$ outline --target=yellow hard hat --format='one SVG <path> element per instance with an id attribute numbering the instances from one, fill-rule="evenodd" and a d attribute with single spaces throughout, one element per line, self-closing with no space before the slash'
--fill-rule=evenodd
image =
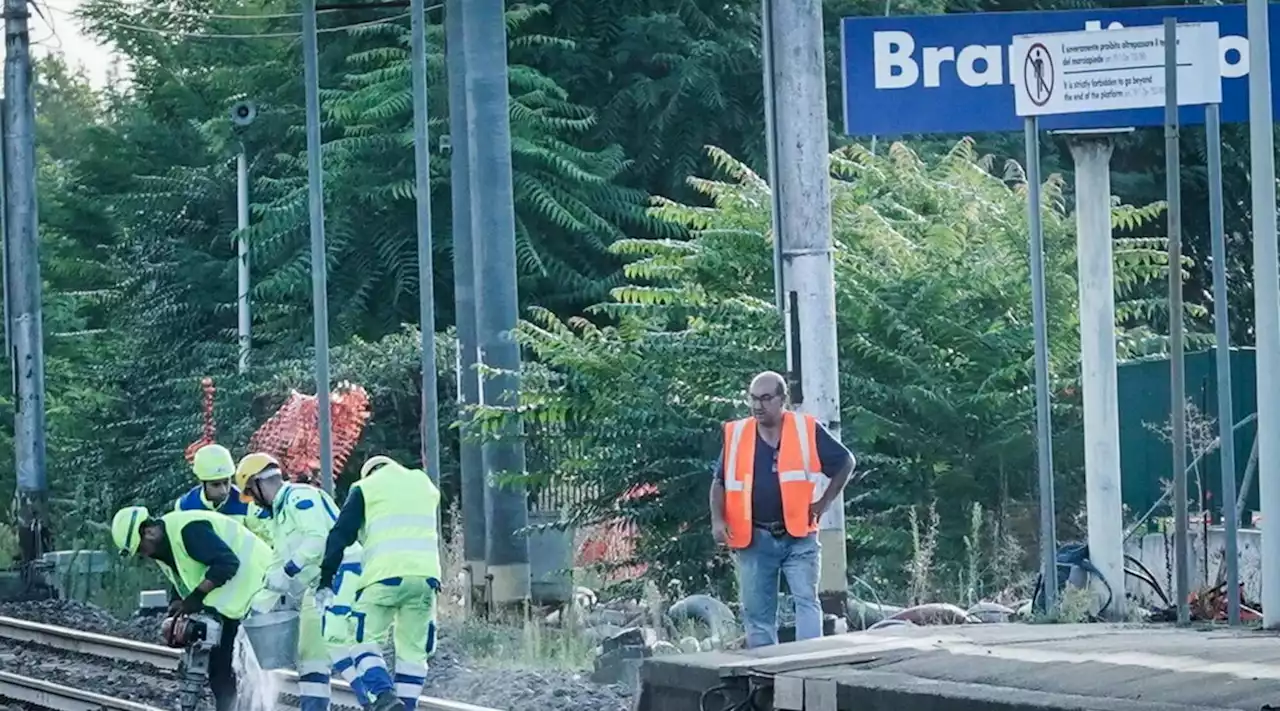
<path id="1" fill-rule="evenodd" d="M 360 475 L 362 479 L 370 475 L 380 467 L 388 464 L 393 465 L 397 464 L 394 460 L 389 457 L 382 455 L 377 455 L 367 460 L 361 468 Z"/>
<path id="2" fill-rule="evenodd" d="M 236 468 L 234 482 L 239 491 L 240 500 L 245 503 L 253 503 L 253 497 L 246 492 L 247 486 L 252 479 L 270 468 L 280 469 L 280 464 L 271 454 L 257 452 L 249 454 L 242 458 Z"/>
<path id="3" fill-rule="evenodd" d="M 231 453 L 227 448 L 216 444 L 209 444 L 200 448 L 194 455 L 193 470 L 198 480 L 204 482 L 219 481 L 230 479 L 235 471 L 235 462 Z"/>
<path id="4" fill-rule="evenodd" d="M 111 529 L 113 541 L 121 556 L 127 556 L 136 554 L 141 540 L 141 525 L 150 518 L 148 509 L 140 506 L 124 507 L 116 513 L 111 524 Z"/>

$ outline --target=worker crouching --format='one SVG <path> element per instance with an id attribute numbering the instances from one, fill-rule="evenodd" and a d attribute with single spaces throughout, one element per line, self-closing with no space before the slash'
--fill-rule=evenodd
<path id="1" fill-rule="evenodd" d="M 300 612 L 297 663 L 301 711 L 326 711 L 331 699 L 331 669 L 349 681 L 364 707 L 369 705 L 369 700 L 356 673 L 352 656 L 353 626 L 350 615 L 361 572 L 361 547 L 357 544 L 348 547 L 343 553 L 334 586 L 336 597 L 334 604 L 326 609 L 317 605 L 314 583 L 319 576 L 326 538 L 338 517 L 338 507 L 326 492 L 307 484 L 289 483 L 284 480 L 278 461 L 265 453 L 252 453 L 241 459 L 234 478 L 244 500 L 255 503 L 268 513 L 276 556 L 266 579 L 266 588 L 299 601 Z"/>
<path id="2" fill-rule="evenodd" d="M 345 550 L 358 540 L 363 547 L 363 567 L 353 607 L 357 620 L 354 652 L 357 669 L 368 693 L 375 698 L 373 711 L 397 711 L 401 704 L 409 711 L 415 709 L 426 679 L 428 658 L 434 653 L 436 638 L 436 598 L 440 589 L 440 566 L 437 524 L 440 491 L 424 471 L 407 468 L 384 456 L 370 458 L 361 469 L 361 479 L 352 485 L 337 520 L 328 535 L 318 585 L 317 600 L 334 597 Z M 393 682 L 381 653 L 394 623 L 395 674 Z"/>
<path id="3" fill-rule="evenodd" d="M 154 519 L 145 507 L 135 506 L 118 510 L 111 524 L 113 541 L 122 556 L 135 555 L 154 560 L 181 597 L 178 613 L 183 616 L 202 614 L 215 616 L 221 627 L 219 642 L 209 654 L 207 683 L 214 697 L 216 711 L 233 711 L 236 701 L 237 683 L 233 665 L 234 644 L 240 622 L 260 598 L 272 555 L 270 547 L 235 519 L 207 511 L 176 511 Z"/>

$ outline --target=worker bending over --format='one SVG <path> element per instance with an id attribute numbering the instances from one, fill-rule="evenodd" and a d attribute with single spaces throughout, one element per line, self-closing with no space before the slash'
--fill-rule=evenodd
<path id="1" fill-rule="evenodd" d="M 337 521 L 328 535 L 319 580 L 318 605 L 335 596 L 333 586 L 347 548 L 358 539 L 363 546 L 363 568 L 353 607 L 356 624 L 354 653 L 357 669 L 369 695 L 375 697 L 371 711 L 397 711 L 402 702 L 407 711 L 415 709 L 426 679 L 427 661 L 435 647 L 435 605 L 441 577 L 436 520 L 441 492 L 424 471 L 406 468 L 385 456 L 371 457 L 361 469 L 360 480 L 352 484 Z M 381 653 L 394 622 L 395 670 L 394 686 Z"/>
<path id="2" fill-rule="evenodd" d="M 300 612 L 297 666 L 301 711 L 326 711 L 331 695 L 331 668 L 348 681 L 365 707 L 369 701 L 357 676 L 352 656 L 353 634 L 350 613 L 360 575 L 361 547 L 356 543 L 345 550 L 334 585 L 337 595 L 334 605 L 327 610 L 317 609 L 313 584 L 319 576 L 326 538 L 338 517 L 338 508 L 326 492 L 310 485 L 284 482 L 278 460 L 268 454 L 252 453 L 243 458 L 236 469 L 235 480 L 243 500 L 254 502 L 268 513 L 276 556 L 265 580 L 267 589 L 300 600 Z"/>
<path id="3" fill-rule="evenodd" d="M 227 448 L 217 444 L 207 444 L 196 451 L 192 465 L 193 471 L 199 483 L 189 490 L 175 502 L 174 511 L 210 511 L 235 518 L 270 544 L 270 515 L 267 511 L 242 497 L 240 491 L 231 483 L 236 467 L 232 454 Z"/>
<path id="4" fill-rule="evenodd" d="M 221 639 L 209 658 L 209 684 L 217 711 L 233 711 L 236 701 L 237 683 L 233 665 L 234 643 L 240 622 L 260 598 L 271 557 L 271 548 L 235 519 L 206 511 L 177 511 L 153 519 L 145 507 L 133 506 L 118 510 L 111 524 L 112 538 L 122 556 L 135 555 L 154 560 L 182 597 L 179 612 L 186 615 L 202 612 L 219 616 L 222 627 Z"/>

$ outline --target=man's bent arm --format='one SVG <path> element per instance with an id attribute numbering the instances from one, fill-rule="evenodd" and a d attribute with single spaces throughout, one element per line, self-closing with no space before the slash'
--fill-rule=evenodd
<path id="1" fill-rule="evenodd" d="M 181 533 L 184 545 L 192 558 L 208 567 L 205 574 L 205 579 L 195 588 L 194 593 L 206 594 L 230 580 L 238 571 L 240 564 L 238 557 L 214 531 L 212 525 L 204 521 L 197 521 L 184 526 Z"/>
<path id="2" fill-rule="evenodd" d="M 336 521 L 327 536 L 324 555 L 321 564 L 318 584 L 321 589 L 331 588 L 333 580 L 341 563 L 346 548 L 355 543 L 365 520 L 365 510 L 362 492 L 358 487 L 350 490 Z"/>
<path id="3" fill-rule="evenodd" d="M 831 481 L 818 503 L 823 512 L 835 501 L 841 498 L 850 477 L 856 466 L 856 457 L 823 426 L 818 425 L 816 436 L 819 459 L 823 465 L 823 471 Z"/>

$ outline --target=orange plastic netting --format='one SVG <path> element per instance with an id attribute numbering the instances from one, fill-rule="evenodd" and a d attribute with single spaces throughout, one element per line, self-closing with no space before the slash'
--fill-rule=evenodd
<path id="1" fill-rule="evenodd" d="M 250 437 L 246 452 L 264 452 L 272 455 L 280 461 L 285 476 L 292 481 L 316 483 L 320 466 L 317 398 L 313 395 L 304 395 L 294 390 L 283 405 Z M 371 413 L 369 395 L 361 386 L 344 381 L 335 388 L 330 397 L 334 480 L 336 481 L 360 438 Z M 201 381 L 204 392 L 204 421 L 202 437 L 187 447 L 185 454 L 190 463 L 199 447 L 215 442 L 216 430 L 213 418 L 214 386 L 211 378 L 205 378 Z"/>

